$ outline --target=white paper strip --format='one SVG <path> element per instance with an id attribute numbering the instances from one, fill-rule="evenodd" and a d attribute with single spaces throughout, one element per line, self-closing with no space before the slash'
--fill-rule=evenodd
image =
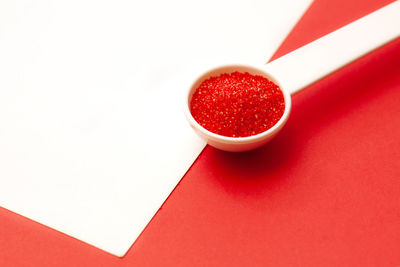
<path id="1" fill-rule="evenodd" d="M 388 5 L 343 27 L 312 42 L 266 65 L 265 68 L 267 72 L 273 74 L 287 91 L 293 94 L 340 68 L 382 45 L 396 38 L 400 37 L 400 1 L 396 1 Z"/>

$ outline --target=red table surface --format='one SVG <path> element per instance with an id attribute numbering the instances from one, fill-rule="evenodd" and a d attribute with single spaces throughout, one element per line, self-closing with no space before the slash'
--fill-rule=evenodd
<path id="1" fill-rule="evenodd" d="M 0 209 L 0 266 L 236 266 L 400 266 L 400 38 L 392 42 L 311 86 L 294 97 L 292 114 L 282 133 L 274 140 L 261 149 L 246 153 L 225 153 L 207 146 L 203 152 L 123 259 L 119 258 L 4 209 Z M 276 53 L 275 58 L 292 50 L 385 5 L 391 1 L 359 0 L 315 1 Z"/>

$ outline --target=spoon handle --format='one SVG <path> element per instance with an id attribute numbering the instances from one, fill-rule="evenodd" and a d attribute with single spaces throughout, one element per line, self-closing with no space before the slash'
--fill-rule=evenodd
<path id="1" fill-rule="evenodd" d="M 266 71 L 276 77 L 286 91 L 293 95 L 313 83 L 371 51 L 400 36 L 400 1 L 396 1 L 388 5 L 341 28 L 286 55 L 279 58 L 264 66 Z"/>

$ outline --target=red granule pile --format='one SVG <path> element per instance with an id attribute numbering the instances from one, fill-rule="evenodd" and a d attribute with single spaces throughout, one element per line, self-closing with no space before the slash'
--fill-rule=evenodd
<path id="1" fill-rule="evenodd" d="M 202 82 L 193 95 L 191 102 L 191 112 L 195 120 L 206 129 L 214 133 L 230 137 L 244 137 L 258 134 L 267 130 L 277 123 L 284 113 L 285 108 L 284 97 L 279 87 L 271 81 L 264 77 L 259 75 L 252 75 L 248 73 L 234 72 L 229 74 L 225 73 L 215 77 L 212 77 Z"/>

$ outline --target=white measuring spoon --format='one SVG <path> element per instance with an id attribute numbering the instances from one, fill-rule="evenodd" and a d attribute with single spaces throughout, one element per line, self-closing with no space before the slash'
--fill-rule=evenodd
<path id="1" fill-rule="evenodd" d="M 235 152 L 252 150 L 265 144 L 269 141 L 282 129 L 288 118 L 291 108 L 291 96 L 329 74 L 371 51 L 400 36 L 400 1 L 394 2 L 350 24 L 292 52 L 266 65 L 258 67 L 245 65 L 229 65 L 219 66 L 209 70 L 195 80 L 188 91 L 185 101 L 185 110 L 186 116 L 191 126 L 199 136 L 203 138 L 208 144 L 222 150 Z M 283 92 L 285 103 L 285 110 L 283 116 L 272 128 L 256 135 L 245 137 L 227 137 L 208 131 L 195 121 L 190 111 L 190 104 L 193 93 L 203 81 L 213 76 L 217 76 L 224 73 L 231 73 L 236 71 L 245 72 L 255 75 L 262 75 L 277 84 Z"/>

